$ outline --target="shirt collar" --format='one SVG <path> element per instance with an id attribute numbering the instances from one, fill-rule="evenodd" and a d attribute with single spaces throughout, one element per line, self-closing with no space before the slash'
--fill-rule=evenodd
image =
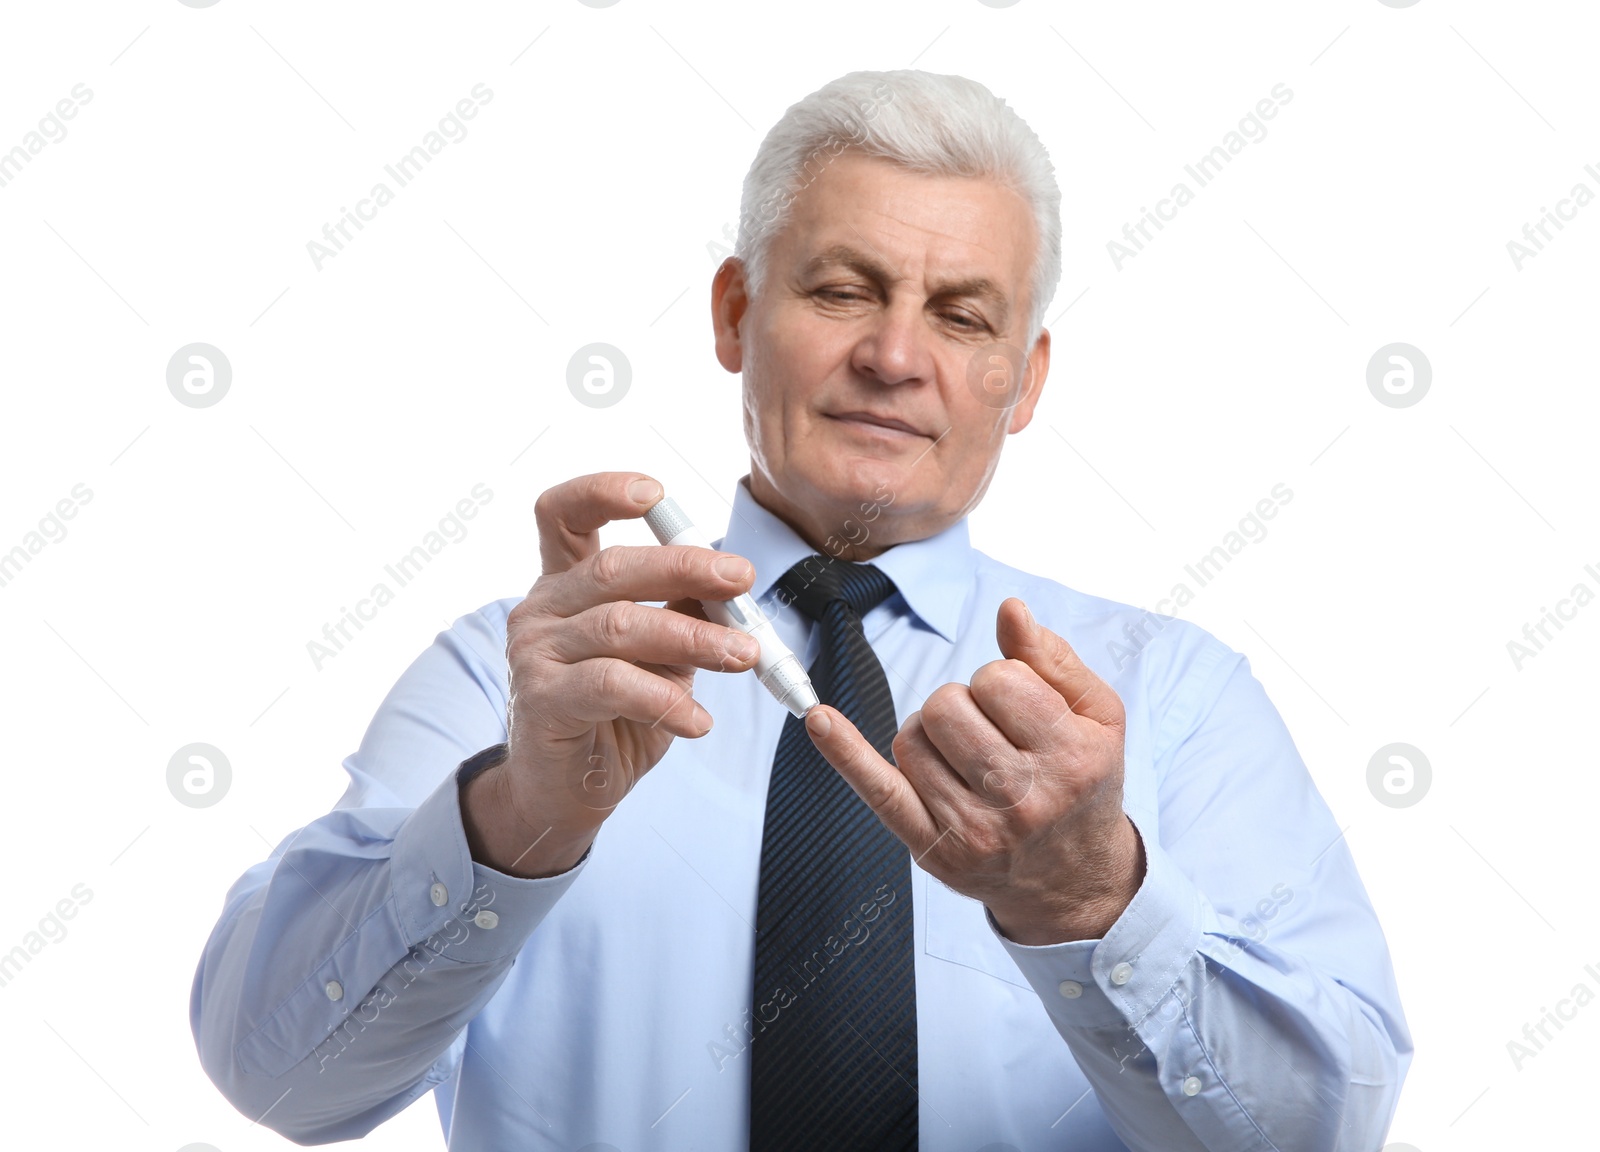
<path id="1" fill-rule="evenodd" d="M 973 561 L 966 516 L 933 537 L 895 544 L 870 562 L 889 576 L 915 615 L 944 639 L 953 643 L 973 574 Z M 750 594 L 760 601 L 770 592 L 778 579 L 794 565 L 817 553 L 788 524 L 756 501 L 748 488 L 748 474 L 737 482 L 727 531 L 712 547 L 744 556 L 755 566 L 756 578 Z"/>

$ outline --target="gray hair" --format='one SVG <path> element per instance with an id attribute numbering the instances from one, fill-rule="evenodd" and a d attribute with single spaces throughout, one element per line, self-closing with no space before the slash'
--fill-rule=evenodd
<path id="1" fill-rule="evenodd" d="M 865 155 L 884 157 L 922 174 L 992 177 L 1022 195 L 1032 208 L 1038 240 L 1032 275 L 1030 314 L 1024 351 L 1029 350 L 1043 328 L 1043 314 L 1055 292 L 1061 272 L 1060 193 L 1046 148 L 1023 119 L 983 85 L 965 77 L 911 70 L 853 72 L 837 78 L 789 107 L 763 140 L 743 183 L 740 220 L 734 253 L 744 264 L 751 298 L 759 297 L 767 275 L 766 259 L 772 242 L 787 220 L 792 202 L 846 147 Z"/>

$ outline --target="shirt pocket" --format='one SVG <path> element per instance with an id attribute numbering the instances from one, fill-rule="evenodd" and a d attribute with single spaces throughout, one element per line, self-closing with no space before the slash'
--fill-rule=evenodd
<path id="1" fill-rule="evenodd" d="M 927 928 L 925 950 L 930 956 L 982 972 L 999 980 L 1031 992 L 1032 988 L 990 926 L 982 903 L 954 891 L 930 875 L 926 879 Z"/>

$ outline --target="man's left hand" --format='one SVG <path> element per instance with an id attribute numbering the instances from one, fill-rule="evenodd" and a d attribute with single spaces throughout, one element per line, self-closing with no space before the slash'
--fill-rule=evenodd
<path id="1" fill-rule="evenodd" d="M 894 764 L 884 759 L 839 710 L 821 705 L 808 712 L 806 725 L 817 748 L 895 835 L 907 844 L 916 863 L 952 889 L 985 903 L 1006 937 L 1025 946 L 1101 938 L 1122 913 L 1142 883 L 1145 865 L 1142 841 L 1122 809 L 1125 723 L 1123 703 L 1113 689 L 1084 664 L 1064 639 L 1035 622 L 1020 598 L 1004 601 L 997 614 L 997 640 L 1004 659 L 990 662 L 973 673 L 970 686 L 950 682 L 936 689 L 902 725 L 892 744 Z"/>

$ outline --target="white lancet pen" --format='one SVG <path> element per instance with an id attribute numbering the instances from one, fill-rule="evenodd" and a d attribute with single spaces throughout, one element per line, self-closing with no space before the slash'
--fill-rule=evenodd
<path id="1" fill-rule="evenodd" d="M 757 641 L 761 653 L 753 670 L 764 687 L 795 716 L 801 718 L 820 701 L 801 661 L 784 643 L 752 597 L 747 592 L 729 601 L 700 601 L 709 620 L 745 633 Z M 710 544 L 670 497 L 664 497 L 644 513 L 644 519 L 662 545 L 689 545 L 710 548 Z"/>

